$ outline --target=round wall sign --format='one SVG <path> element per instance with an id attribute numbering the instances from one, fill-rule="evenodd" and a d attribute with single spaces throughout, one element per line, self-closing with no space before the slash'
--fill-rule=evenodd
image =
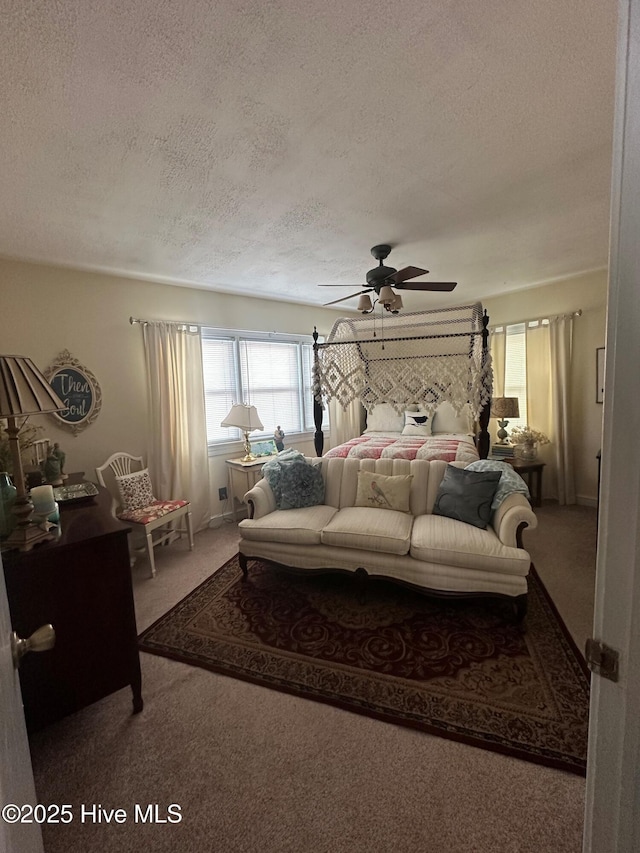
<path id="1" fill-rule="evenodd" d="M 65 349 L 54 361 L 45 372 L 45 376 L 54 390 L 67 407 L 65 410 L 51 414 L 58 423 L 70 429 L 75 434 L 88 426 L 97 416 L 101 407 L 101 389 L 94 375 Z"/>

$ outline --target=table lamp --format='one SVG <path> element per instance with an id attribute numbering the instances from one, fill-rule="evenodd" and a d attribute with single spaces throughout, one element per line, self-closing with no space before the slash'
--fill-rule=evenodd
<path id="1" fill-rule="evenodd" d="M 256 458 L 251 452 L 251 447 L 249 439 L 249 433 L 257 429 L 262 430 L 264 427 L 260 420 L 255 406 L 244 404 L 234 404 L 226 417 L 221 423 L 221 427 L 235 427 L 241 430 L 244 435 L 244 443 L 245 455 L 241 461 L 246 462 L 254 461 Z"/>
<path id="2" fill-rule="evenodd" d="M 519 402 L 517 397 L 496 397 L 491 402 L 491 417 L 498 419 L 498 424 L 499 428 L 497 432 L 498 441 L 497 444 L 505 445 L 507 443 L 508 434 L 506 428 L 509 422 L 506 418 L 515 418 L 519 417 Z"/>
<path id="3" fill-rule="evenodd" d="M 39 542 L 56 538 L 33 522 L 34 507 L 26 487 L 19 442 L 19 434 L 30 415 L 49 413 L 66 410 L 67 407 L 57 395 L 44 376 L 30 359 L 23 356 L 7 355 L 0 357 L 0 418 L 7 418 L 7 431 L 13 464 L 13 476 L 17 494 L 13 509 L 16 520 L 16 525 L 5 543 L 7 547 L 27 551 Z"/>

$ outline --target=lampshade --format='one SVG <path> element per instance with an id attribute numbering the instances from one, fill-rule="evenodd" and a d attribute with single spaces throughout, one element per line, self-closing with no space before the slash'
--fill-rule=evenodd
<path id="1" fill-rule="evenodd" d="M 392 303 L 397 296 L 389 285 L 385 285 L 380 289 L 379 298 L 379 302 L 384 305 Z"/>
<path id="2" fill-rule="evenodd" d="M 367 313 L 371 311 L 373 307 L 371 299 L 368 294 L 361 294 L 358 303 L 357 310 L 363 313 Z"/>
<path id="3" fill-rule="evenodd" d="M 255 406 L 244 404 L 234 404 L 225 419 L 221 422 L 221 426 L 226 427 L 235 427 L 240 429 L 244 432 L 250 432 L 257 429 L 263 430 L 263 425 L 260 420 Z"/>
<path id="4" fill-rule="evenodd" d="M 402 298 L 400 294 L 395 294 L 394 300 L 390 303 L 389 308 L 393 314 L 397 314 L 403 306 Z"/>
<path id="5" fill-rule="evenodd" d="M 17 417 L 40 413 L 48 413 L 65 410 L 67 406 L 62 402 L 44 376 L 34 364 L 30 358 L 14 355 L 0 356 L 0 417 Z"/>
<path id="6" fill-rule="evenodd" d="M 491 404 L 491 417 L 503 419 L 510 418 L 515 418 L 519 417 L 519 402 L 517 397 L 497 397 L 492 399 Z"/>
<path id="7" fill-rule="evenodd" d="M 17 496 L 12 511 L 17 524 L 6 541 L 6 547 L 27 551 L 40 542 L 54 538 L 47 529 L 32 523 L 34 506 L 26 489 L 19 440 L 20 431 L 29 415 L 62 411 L 68 408 L 54 391 L 43 375 L 29 358 L 21 356 L 0 356 L 0 417 L 7 418 L 7 432 L 13 463 L 13 473 Z"/>

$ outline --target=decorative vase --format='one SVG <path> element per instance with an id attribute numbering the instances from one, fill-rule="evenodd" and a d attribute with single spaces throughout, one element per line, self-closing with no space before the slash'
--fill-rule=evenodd
<path id="1" fill-rule="evenodd" d="M 13 484 L 7 472 L 0 472 L 0 537 L 6 537 L 11 533 L 15 525 L 15 516 L 13 512 L 13 506 L 16 500 L 17 494 L 17 489 Z"/>
<path id="2" fill-rule="evenodd" d="M 527 461 L 531 461 L 537 459 L 537 446 L 535 442 L 531 441 L 527 441 L 519 446 L 519 456 L 522 460 Z"/>

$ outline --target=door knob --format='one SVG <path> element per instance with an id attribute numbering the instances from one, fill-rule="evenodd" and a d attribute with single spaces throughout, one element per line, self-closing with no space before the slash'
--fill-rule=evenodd
<path id="1" fill-rule="evenodd" d="M 37 652 L 49 650 L 54 647 L 56 638 L 54 627 L 50 624 L 46 624 L 37 629 L 29 638 L 25 639 L 20 638 L 16 632 L 12 633 L 11 641 L 12 655 L 14 668 L 18 669 L 21 661 L 25 654 L 30 651 Z"/>

